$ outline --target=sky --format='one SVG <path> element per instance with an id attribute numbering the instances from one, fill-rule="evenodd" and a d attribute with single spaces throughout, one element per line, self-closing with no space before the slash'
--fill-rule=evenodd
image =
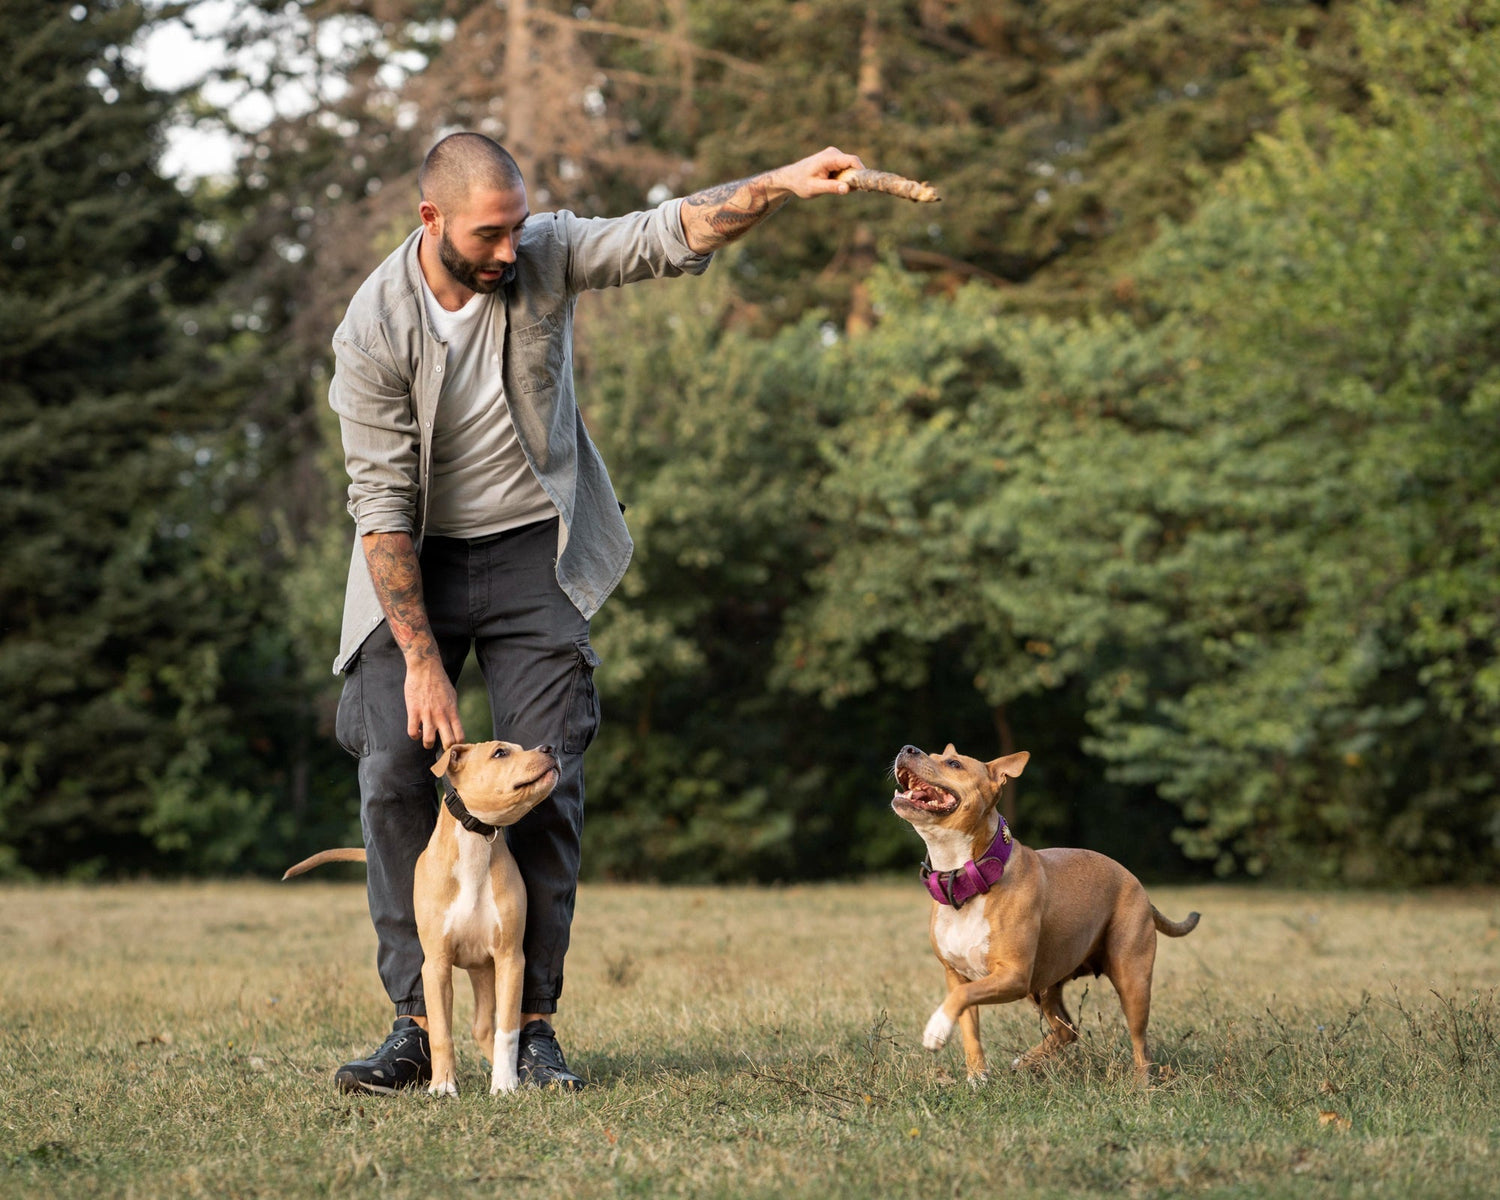
<path id="1" fill-rule="evenodd" d="M 239 0 L 195 0 L 182 17 L 151 26 L 130 51 L 149 86 L 167 91 L 203 84 L 204 99 L 227 112 L 239 127 L 253 131 L 278 116 L 295 118 L 341 96 L 347 84 L 330 65 L 374 50 L 383 60 L 375 75 L 393 93 L 428 61 L 420 52 L 394 49 L 385 43 L 381 25 L 368 18 L 332 16 L 310 24 L 293 5 L 273 18 Z M 229 132 L 180 124 L 168 130 L 168 148 L 160 165 L 164 174 L 184 180 L 230 174 L 243 148 Z M 209 73 L 231 61 L 223 33 L 236 18 L 250 29 L 264 34 L 234 51 L 233 62 L 243 77 L 240 81 L 206 80 Z M 453 36 L 453 21 L 440 20 L 423 27 L 423 33 L 442 39 Z M 289 82 L 268 87 L 272 63 L 293 75 Z M 148 9 L 160 7 L 164 0 L 142 0 Z"/>
<path id="2" fill-rule="evenodd" d="M 172 90 L 200 83 L 208 72 L 225 61 L 226 53 L 223 40 L 197 38 L 181 20 L 154 25 L 134 48 L 146 82 L 155 89 Z M 235 140 L 225 132 L 178 125 L 168 130 L 166 151 L 160 164 L 164 175 L 185 179 L 231 175 L 238 154 Z M 190 11 L 196 28 L 208 35 L 222 28 L 234 11 L 234 0 L 205 0 Z"/>

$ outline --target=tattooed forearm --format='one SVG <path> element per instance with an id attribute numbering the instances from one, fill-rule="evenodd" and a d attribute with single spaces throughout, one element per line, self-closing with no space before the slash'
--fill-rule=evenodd
<path id="1" fill-rule="evenodd" d="M 363 536 L 362 543 L 371 579 L 397 645 L 408 658 L 436 656 L 438 652 L 425 608 L 420 565 L 410 535 L 405 533 L 371 533 Z"/>
<path id="2" fill-rule="evenodd" d="M 684 233 L 690 247 L 697 253 L 708 253 L 729 244 L 780 207 L 789 198 L 787 194 L 774 195 L 769 175 L 764 174 L 709 188 L 685 197 L 681 210 Z"/>

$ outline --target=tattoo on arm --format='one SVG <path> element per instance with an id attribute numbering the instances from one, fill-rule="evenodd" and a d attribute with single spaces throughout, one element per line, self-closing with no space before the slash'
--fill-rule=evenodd
<path id="1" fill-rule="evenodd" d="M 372 583 L 397 645 L 408 658 L 436 656 L 438 652 L 425 607 L 420 566 L 410 535 L 403 533 L 372 533 L 361 539 Z"/>
<path id="2" fill-rule="evenodd" d="M 700 253 L 708 253 L 732 242 L 781 206 L 785 198 L 771 199 L 766 175 L 759 175 L 742 180 L 715 186 L 693 194 L 684 199 L 682 209 L 684 232 L 691 248 Z"/>

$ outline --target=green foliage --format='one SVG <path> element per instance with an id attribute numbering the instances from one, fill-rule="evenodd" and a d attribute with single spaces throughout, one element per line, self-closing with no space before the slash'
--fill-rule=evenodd
<path id="1" fill-rule="evenodd" d="M 675 877 L 778 876 L 815 870 L 829 839 L 847 840 L 839 815 L 866 803 L 895 747 L 851 745 L 813 706 L 777 697 L 767 678 L 784 612 L 801 592 L 809 561 L 808 496 L 815 460 L 815 431 L 828 414 L 816 399 L 821 346 L 816 320 L 792 327 L 769 343 L 724 328 L 724 310 L 734 299 L 728 271 L 701 281 L 637 287 L 618 296 L 590 298 L 586 363 L 580 382 L 588 417 L 614 475 L 637 546 L 631 571 L 596 622 L 595 640 L 606 657 L 600 675 L 608 719 L 591 759 L 589 854 L 592 869 L 627 877 L 663 872 Z"/>
<path id="2" fill-rule="evenodd" d="M 1143 323 L 1006 318 L 992 296 L 974 289 L 948 303 L 887 284 L 880 328 L 851 346 L 838 372 L 850 413 L 827 443 L 817 506 L 836 535 L 815 575 L 816 591 L 782 642 L 784 678 L 834 702 L 878 685 L 921 680 L 944 640 L 961 631 L 974 686 L 997 704 L 1078 682 L 1095 734 L 1087 743 L 1122 783 L 1153 785 L 1189 818 L 1184 847 L 1227 870 L 1418 880 L 1492 874 L 1500 857 L 1496 578 L 1500 453 L 1493 417 L 1500 356 L 1495 99 L 1500 34 L 1476 9 L 1466 30 L 1454 10 L 1395 21 L 1375 6 L 1361 20 L 1359 48 L 1386 83 L 1367 122 L 1311 106 L 1287 115 L 1245 164 L 1229 172 L 1196 218 L 1162 239 L 1138 268 Z M 1310 68 L 1293 54 L 1282 69 L 1294 89 Z"/>
<path id="3" fill-rule="evenodd" d="M 0 285 L 0 468 L 6 480 L 0 515 L 10 533 L 0 579 L 5 638 L 0 650 L 0 799 L 13 865 L 79 866 L 108 849 L 126 860 L 143 853 L 138 822 L 154 807 L 153 781 L 191 768 L 179 738 L 217 679 L 217 663 L 194 652 L 216 609 L 192 560 L 190 512 L 178 480 L 195 472 L 191 434 L 202 413 L 182 335 L 170 322 L 168 303 L 190 297 L 202 274 L 181 252 L 188 205 L 153 169 L 162 103 L 145 91 L 115 51 L 140 23 L 132 6 L 104 3 L 72 7 L 6 3 L 0 23 L 0 59 L 8 82 L 0 101 L 0 239 L 7 248 Z"/>
<path id="4" fill-rule="evenodd" d="M 1422 15 L 1372 4 L 1362 15 L 1359 46 L 1381 84 L 1370 124 L 1327 113 L 1289 114 L 1247 164 L 1231 173 L 1194 223 L 1164 239 L 1146 263 L 1149 293 L 1184 331 L 1180 349 L 1196 357 L 1174 396 L 1194 436 L 1180 463 L 1199 481 L 1188 534 L 1167 560 L 1191 582 L 1191 607 L 1175 631 L 1182 653 L 1200 661 L 1189 685 L 1105 724 L 1109 754 L 1155 780 L 1200 826 L 1187 843 L 1197 853 L 1233 851 L 1252 871 L 1279 863 L 1360 878 L 1439 878 L 1493 870 L 1500 859 L 1500 709 L 1497 705 L 1500 458 L 1493 403 L 1500 372 L 1500 192 L 1495 188 L 1500 8 L 1445 3 Z M 1306 67 L 1288 65 L 1293 85 Z"/>
<path id="5" fill-rule="evenodd" d="M 228 41 L 269 52 L 264 67 L 225 70 L 247 89 L 301 80 L 314 106 L 250 130 L 237 176 L 184 195 L 154 170 L 167 99 L 147 93 L 122 55 L 141 13 L 119 2 L 46 7 L 1 0 L 0 193 L 0 452 L 11 541 L 0 569 L 0 870 L 258 869 L 352 833 L 354 775 L 330 736 L 339 683 L 329 675 L 350 538 L 336 428 L 325 406 L 330 331 L 357 283 L 413 223 L 412 169 L 431 136 L 450 125 L 529 130 L 537 206 L 607 213 L 800 156 L 833 140 L 875 165 L 934 180 L 947 198 L 934 209 L 865 196 L 789 207 L 698 280 L 644 286 L 582 302 L 579 392 L 638 541 L 634 566 L 595 624 L 607 721 L 591 755 L 587 869 L 619 878 L 802 878 L 911 863 L 917 848 L 886 807 L 883 777 L 902 743 L 1035 754 L 1013 801 L 1023 838 L 1091 844 L 1149 873 L 1184 869 L 1170 836 L 1204 869 L 1347 880 L 1493 878 L 1500 867 L 1500 440 L 1500 175 L 1500 14 L 1493 0 L 1413 4 L 874 2 L 530 0 L 531 59 L 508 62 L 509 8 L 471 2 L 258 1 L 237 7 Z M 466 687 L 465 719 L 479 726 L 483 699 Z"/>
<path id="6" fill-rule="evenodd" d="M 223 276 L 188 198 L 155 170 L 166 100 L 145 89 L 121 52 L 142 23 L 137 6 L 109 3 L 41 6 L 8 2 L 0 10 L 0 58 L 8 83 L 0 99 L 0 241 L 8 247 L 0 277 L 0 503 L 10 535 L 0 571 L 0 807 L 5 845 L 0 870 L 124 872 L 149 864 L 220 870 L 255 865 L 291 789 L 283 748 L 307 737 L 286 721 L 285 651 L 273 604 L 276 579 L 263 571 L 264 525 L 248 502 L 261 488 L 263 431 L 235 411 L 253 371 L 209 298 Z"/>

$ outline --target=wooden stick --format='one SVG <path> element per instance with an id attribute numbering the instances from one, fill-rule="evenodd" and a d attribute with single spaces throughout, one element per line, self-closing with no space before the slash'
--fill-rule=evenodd
<path id="1" fill-rule="evenodd" d="M 854 190 L 882 193 L 924 203 L 937 202 L 941 200 L 939 193 L 927 181 L 920 182 L 888 172 L 870 169 L 847 168 L 835 177 L 838 181 L 846 183 Z"/>

